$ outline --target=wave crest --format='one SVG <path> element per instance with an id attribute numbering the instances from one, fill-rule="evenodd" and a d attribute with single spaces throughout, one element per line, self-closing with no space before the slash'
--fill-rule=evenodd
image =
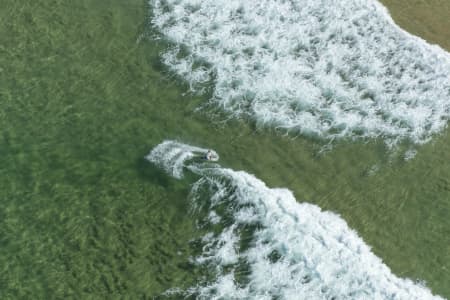
<path id="1" fill-rule="evenodd" d="M 450 111 L 450 56 L 441 49 L 407 33 L 396 26 L 383 6 L 376 1 L 347 0 L 343 1 L 273 0 L 249 1 L 235 0 L 151 0 L 153 14 L 152 25 L 177 46 L 163 54 L 163 60 L 170 68 L 197 88 L 212 80 L 214 86 L 213 101 L 221 108 L 235 117 L 251 116 L 257 123 L 326 139 L 343 138 L 372 138 L 381 136 L 392 142 L 407 138 L 416 143 L 423 143 L 446 126 Z"/>
<path id="2" fill-rule="evenodd" d="M 298 203 L 289 190 L 268 188 L 262 181 L 245 172 L 239 172 L 208 164 L 187 164 L 186 168 L 202 177 L 192 187 L 190 198 L 192 202 L 193 215 L 198 217 L 198 223 L 202 231 L 208 232 L 199 239 L 201 252 L 191 260 L 211 274 L 211 280 L 200 279 L 196 285 L 183 291 L 176 289 L 169 291 L 168 295 L 194 296 L 198 299 L 299 299 L 413 299 L 421 300 L 442 298 L 433 296 L 426 287 L 410 280 L 396 277 L 380 259 L 373 254 L 356 232 L 350 229 L 344 220 L 334 213 L 322 211 L 318 206 L 305 203 Z"/>

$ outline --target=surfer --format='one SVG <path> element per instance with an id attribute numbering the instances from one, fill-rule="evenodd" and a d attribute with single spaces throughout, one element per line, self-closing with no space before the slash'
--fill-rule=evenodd
<path id="1" fill-rule="evenodd" d="M 211 150 L 208 150 L 205 156 L 205 159 L 208 160 L 212 160 L 213 158 L 213 154 Z"/>
<path id="2" fill-rule="evenodd" d="M 211 150 L 207 150 L 207 152 L 202 155 L 201 158 L 205 160 L 215 162 L 219 160 L 219 156 L 218 155 L 215 151 Z"/>

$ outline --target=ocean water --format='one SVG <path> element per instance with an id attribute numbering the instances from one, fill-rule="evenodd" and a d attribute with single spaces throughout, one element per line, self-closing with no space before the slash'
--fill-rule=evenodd
<path id="1" fill-rule="evenodd" d="M 207 231 L 204 235 L 197 238 L 201 252 L 191 258 L 193 263 L 202 266 L 211 273 L 212 280 L 201 280 L 193 286 L 184 291 L 174 288 L 165 292 L 165 296 L 193 296 L 197 299 L 424 299 L 444 299 L 440 297 L 433 297 L 430 291 L 420 283 L 395 277 L 384 263 L 370 251 L 370 247 L 336 214 L 320 210 L 318 206 L 306 203 L 299 203 L 288 189 L 269 189 L 264 182 L 243 171 L 235 171 L 205 161 L 203 157 L 207 150 L 173 141 L 165 141 L 152 150 L 147 159 L 164 170 L 171 176 L 182 179 L 184 169 L 199 175 L 200 179 L 193 184 L 190 192 L 191 214 L 195 219 L 199 231 Z"/>
<path id="2" fill-rule="evenodd" d="M 405 32 L 394 23 L 385 8 L 376 0 L 322 1 L 294 0 L 241 1 L 152 0 L 152 25 L 174 45 L 163 54 L 164 63 L 172 70 L 189 82 L 192 89 L 202 91 L 207 83 L 212 83 L 212 102 L 232 116 L 252 118 L 259 125 L 331 140 L 338 138 L 366 138 L 383 137 L 391 145 L 405 138 L 415 143 L 423 143 L 446 127 L 450 111 L 450 55 L 441 49 Z"/>
<path id="3" fill-rule="evenodd" d="M 273 296 L 297 288 L 307 291 L 309 279 L 325 289 L 308 289 L 309 294 L 350 297 L 345 291 L 350 285 L 355 295 L 361 295 L 357 288 L 364 287 L 376 294 L 391 291 L 398 296 L 414 294 L 450 298 L 450 218 L 450 168 L 450 133 L 439 125 L 435 134 L 426 127 L 418 141 L 414 141 L 411 125 L 403 134 L 374 138 L 348 131 L 329 145 L 332 133 L 322 139 L 310 139 L 308 134 L 294 131 L 287 135 L 271 126 L 262 129 L 252 116 L 234 118 L 214 100 L 215 82 L 192 83 L 163 61 L 175 45 L 153 26 L 154 6 L 144 0 L 78 1 L 2 0 L 0 14 L 0 299 L 178 299 L 182 296 L 193 298 L 221 291 L 254 295 L 267 289 Z M 420 12 L 434 11 L 432 22 L 447 19 L 448 3 L 437 0 L 420 3 Z M 149 152 L 166 140 L 179 141 L 174 150 L 161 152 L 162 157 L 173 157 L 164 163 L 145 159 Z M 432 119 L 444 111 L 445 107 L 434 109 L 443 90 L 428 91 Z M 214 149 L 221 156 L 218 164 L 206 164 L 200 157 L 206 149 Z M 257 290 L 268 277 L 255 269 L 266 270 L 267 264 L 273 265 L 273 284 Z M 285 289 L 280 286 L 279 276 L 296 272 L 306 276 L 289 281 Z M 432 47 L 431 58 L 447 60 L 439 48 Z M 365 276 L 363 281 L 354 281 L 344 267 Z M 358 270 L 343 262 L 342 258 L 353 259 Z M 419 40 L 420 53 L 431 47 Z M 343 276 L 339 284 L 332 280 L 338 273 Z M 317 260 L 316 252 L 330 254 Z M 303 241 L 311 247 L 296 248 Z M 323 268 L 322 262 L 330 263 L 332 268 Z M 240 197 L 247 192 L 257 197 Z M 438 76 L 440 68 L 430 68 Z M 292 210 L 284 216 L 283 207 Z M 417 24 L 411 15 L 409 24 Z M 397 143 L 391 150 L 385 145 Z M 242 261 L 251 258 L 251 265 Z M 283 229 L 283 235 L 273 234 Z M 424 24 L 423 31 L 431 30 Z"/>

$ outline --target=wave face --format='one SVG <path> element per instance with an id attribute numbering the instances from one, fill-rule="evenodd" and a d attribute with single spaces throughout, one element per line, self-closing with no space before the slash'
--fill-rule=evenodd
<path id="1" fill-rule="evenodd" d="M 189 163 L 185 161 L 182 166 L 202 177 L 192 187 L 190 198 L 192 202 L 193 215 L 198 217 L 199 232 L 207 232 L 199 240 L 201 252 L 192 261 L 212 274 L 211 279 L 199 281 L 195 286 L 183 291 L 175 289 L 166 292 L 171 295 L 192 296 L 198 299 L 391 299 L 443 299 L 433 295 L 426 287 L 410 280 L 396 277 L 382 261 L 371 252 L 369 247 L 337 214 L 322 211 L 318 206 L 305 203 L 298 203 L 289 189 L 269 189 L 264 183 L 246 172 L 239 172 L 206 163 Z M 162 166 L 172 159 L 150 155 L 149 159 Z M 174 149 L 180 151 L 191 147 L 173 142 Z"/>
<path id="2" fill-rule="evenodd" d="M 250 117 L 260 125 L 266 125 L 324 139 L 345 138 L 369 138 L 382 137 L 391 143 L 406 139 L 416 143 L 423 143 L 446 126 L 450 111 L 450 55 L 443 50 L 405 32 L 395 25 L 385 8 L 374 0 L 289 0 L 263 0 L 255 1 L 233 0 L 150 0 L 153 15 L 152 24 L 167 39 L 174 43 L 174 47 L 163 54 L 163 61 L 175 72 L 187 80 L 193 88 L 198 90 L 213 82 L 213 103 L 235 117 Z"/>

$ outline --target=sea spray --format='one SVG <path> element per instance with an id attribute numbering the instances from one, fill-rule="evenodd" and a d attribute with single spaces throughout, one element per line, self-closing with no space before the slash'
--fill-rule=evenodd
<path id="1" fill-rule="evenodd" d="M 208 149 L 192 146 L 180 143 L 175 141 L 167 140 L 155 147 L 146 158 L 161 168 L 171 176 L 180 180 L 183 176 L 183 172 L 184 164 L 187 160 L 192 159 L 196 157 L 199 158 L 204 159 L 208 151 Z M 212 150 L 210 150 L 214 156 L 219 157 L 217 153 Z"/>
<path id="2" fill-rule="evenodd" d="M 249 117 L 262 126 L 268 126 L 329 140 L 336 138 L 383 138 L 391 145 L 405 139 L 417 143 L 424 143 L 446 126 L 450 112 L 450 55 L 441 49 L 407 33 L 395 25 L 385 8 L 375 0 L 291 0 L 262 0 L 256 1 L 226 0 L 150 0 L 153 18 L 152 25 L 174 45 L 161 56 L 168 67 L 189 82 L 194 89 L 202 89 L 206 83 L 213 87 L 212 102 L 233 117 Z"/>
<path id="3" fill-rule="evenodd" d="M 197 242 L 201 244 L 200 251 L 191 261 L 211 274 L 211 279 L 200 279 L 196 285 L 185 290 L 171 289 L 166 295 L 192 296 L 198 299 L 407 299 L 443 299 L 434 295 L 422 284 L 395 276 L 379 257 L 374 255 L 355 231 L 351 230 L 343 219 L 334 213 L 322 211 L 318 206 L 306 203 L 298 203 L 290 190 L 269 188 L 261 181 L 248 173 L 224 168 L 217 164 L 201 163 L 188 159 L 191 155 L 181 155 L 182 151 L 188 153 L 197 148 L 176 142 L 166 141 L 155 148 L 147 158 L 171 174 L 182 174 L 183 168 L 195 173 L 201 177 L 192 187 L 190 197 L 193 217 L 198 218 L 198 225 L 202 232 L 207 232 Z M 181 161 L 171 154 L 174 150 L 187 160 Z"/>

